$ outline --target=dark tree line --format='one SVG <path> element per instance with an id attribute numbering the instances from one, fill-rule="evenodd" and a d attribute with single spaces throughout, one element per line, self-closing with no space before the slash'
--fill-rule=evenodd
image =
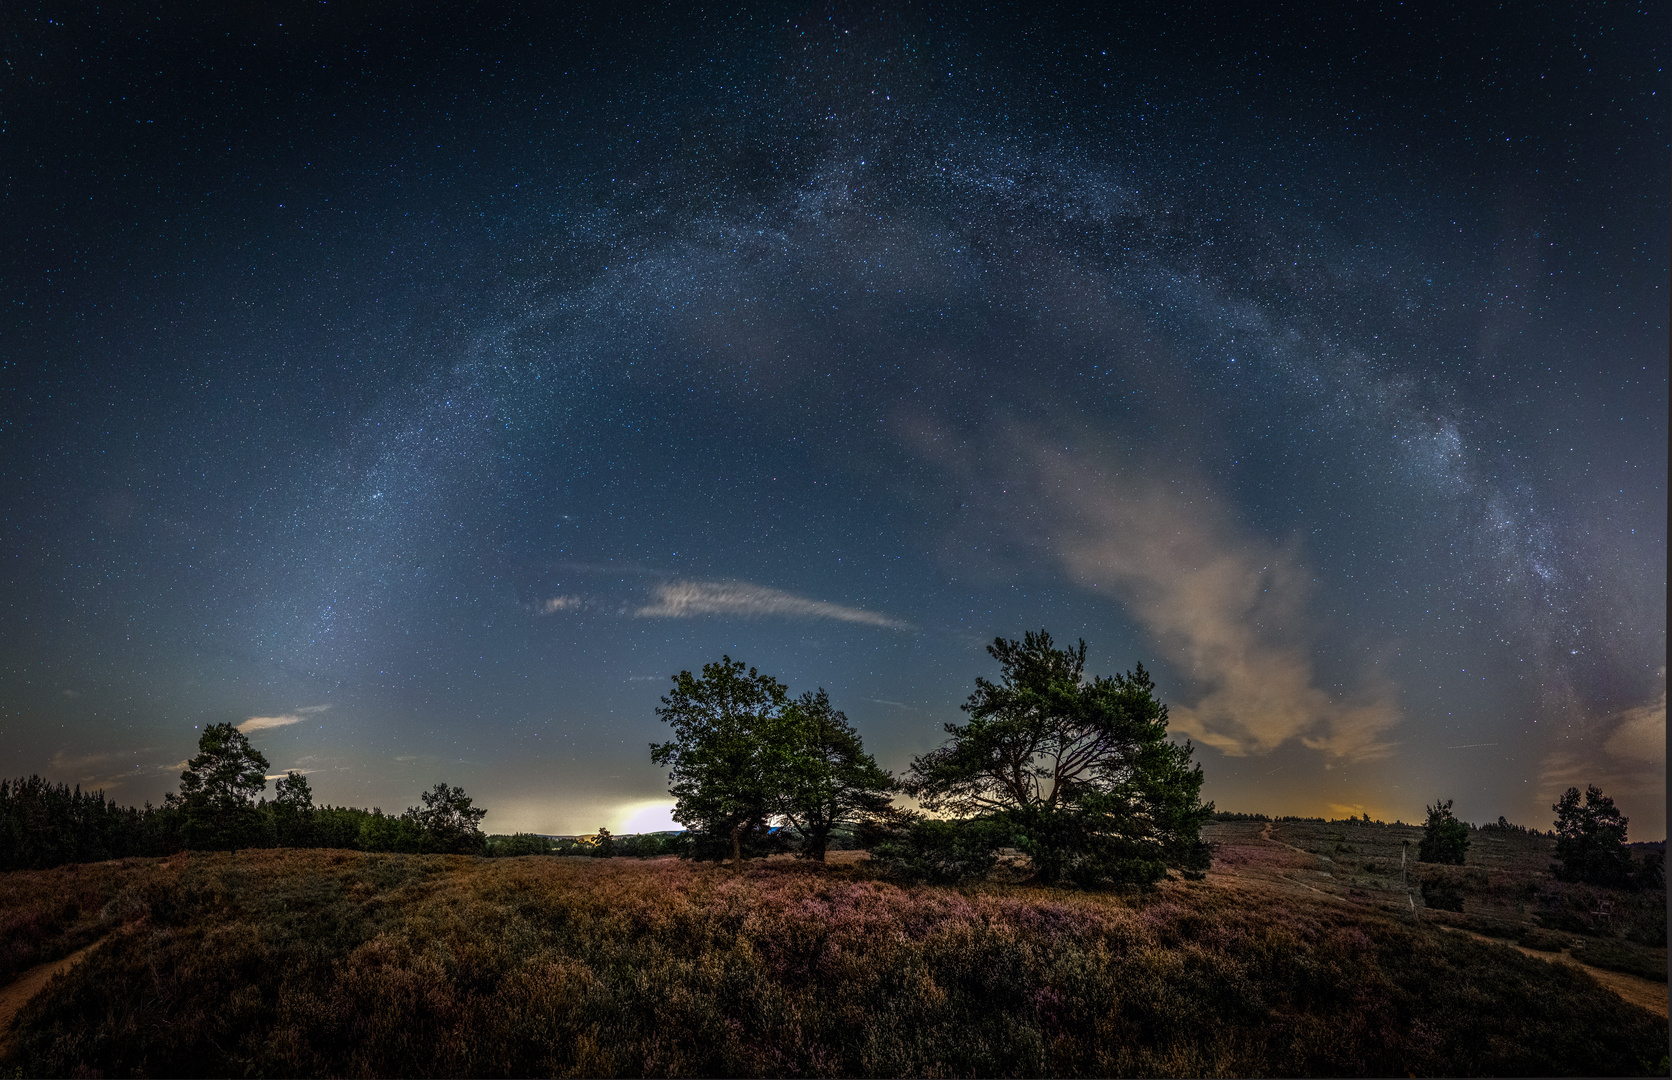
<path id="1" fill-rule="evenodd" d="M 102 791 L 86 792 L 34 776 L 0 783 L 0 871 L 48 868 L 62 864 L 141 856 L 162 856 L 185 850 L 236 850 L 241 848 L 308 847 L 418 853 L 481 853 L 487 845 L 478 825 L 485 814 L 463 790 L 443 783 L 421 795 L 420 805 L 395 816 L 375 809 L 315 805 L 306 776 L 292 771 L 277 781 L 274 800 L 265 799 L 267 759 L 232 724 L 215 724 L 203 731 L 198 754 L 188 761 L 178 792 L 168 794 L 162 806 L 122 807 L 106 798 Z"/>

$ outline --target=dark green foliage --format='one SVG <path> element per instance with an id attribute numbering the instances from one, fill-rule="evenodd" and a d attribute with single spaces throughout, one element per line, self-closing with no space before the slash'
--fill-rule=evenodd
<path id="1" fill-rule="evenodd" d="M 1201 769 L 1191 763 L 1192 746 L 1167 739 L 1167 712 L 1142 666 L 1111 678 L 1085 679 L 1085 643 L 1070 651 L 1055 648 L 1048 632 L 1027 633 L 1021 642 L 997 638 L 987 651 L 1002 665 L 1000 684 L 977 678 L 977 688 L 963 708 L 971 717 L 967 725 L 946 724 L 949 743 L 916 759 L 903 787 L 931 811 L 946 810 L 961 817 L 1002 817 L 1032 859 L 1037 878 L 1045 882 L 1149 884 L 1161 878 L 1169 866 L 1200 875 L 1211 856 L 1198 834 L 1214 807 L 1200 803 Z"/>
<path id="2" fill-rule="evenodd" d="M 1447 799 L 1427 807 L 1427 819 L 1424 836 L 1419 845 L 1418 861 L 1440 864 L 1463 865 L 1470 842 L 1468 825 L 1454 818 L 1452 810 L 1453 800 Z"/>
<path id="3" fill-rule="evenodd" d="M 672 817 L 703 837 L 694 850 L 696 857 L 722 857 L 722 849 L 740 864 L 745 835 L 765 832 L 779 794 L 774 775 L 774 750 L 766 737 L 790 703 L 786 686 L 725 655 L 720 662 L 704 665 L 701 679 L 684 670 L 674 678 L 674 689 L 662 699 L 656 715 L 671 726 L 675 738 L 666 743 L 652 745 L 652 761 L 669 769 L 670 792 L 677 800 Z"/>
<path id="4" fill-rule="evenodd" d="M 375 806 L 370 813 L 361 815 L 357 847 L 366 851 L 378 852 L 417 853 L 423 849 L 423 832 L 414 812 L 410 810 L 404 815 L 388 815 Z"/>
<path id="5" fill-rule="evenodd" d="M 1497 822 L 1480 825 L 1480 831 L 1489 832 L 1487 831 L 1509 834 L 1532 835 L 1539 835 L 1537 831 L 1524 826 L 1510 822 L 1501 814 Z"/>
<path id="6" fill-rule="evenodd" d="M 88 792 L 33 776 L 0 782 L 0 870 L 42 869 L 67 863 L 166 854 L 179 849 L 179 814 L 171 809 L 122 807 L 107 799 L 102 791 Z"/>
<path id="7" fill-rule="evenodd" d="M 180 793 L 170 795 L 162 807 L 119 807 L 100 792 L 88 793 L 36 777 L 0 782 L 0 871 L 45 868 L 70 863 L 170 854 L 189 848 L 273 847 L 332 848 L 411 853 L 428 852 L 474 853 L 483 849 L 484 840 L 477 825 L 484 813 L 459 789 L 441 785 L 423 796 L 424 805 L 397 816 L 350 807 L 314 806 L 311 788 L 303 774 L 293 771 L 277 781 L 274 801 L 249 804 L 256 774 L 265 767 L 265 760 L 231 725 L 215 725 L 199 743 L 212 745 L 190 764 Z"/>
<path id="8" fill-rule="evenodd" d="M 992 871 L 997 861 L 999 848 L 1011 845 L 1016 838 L 1010 824 L 995 816 L 958 820 L 939 820 L 912 814 L 909 822 L 893 836 L 876 843 L 872 850 L 873 857 L 903 881 L 939 884 L 954 884 L 984 877 Z"/>
<path id="9" fill-rule="evenodd" d="M 265 807 L 270 822 L 273 845 L 283 847 L 310 847 L 314 845 L 312 791 L 304 775 L 291 771 L 275 783 L 276 795 L 274 801 Z"/>
<path id="10" fill-rule="evenodd" d="M 673 855 L 688 855 L 691 847 L 691 834 L 666 832 L 645 834 L 615 838 L 617 856 L 626 857 L 649 858 Z"/>
<path id="11" fill-rule="evenodd" d="M 771 738 L 780 755 L 777 768 L 781 786 L 778 816 L 799 834 L 802 855 L 823 862 L 835 829 L 874 817 L 890 805 L 895 781 L 864 751 L 860 737 L 842 713 L 833 709 L 823 688 L 798 698 L 783 714 L 779 732 Z"/>
<path id="12" fill-rule="evenodd" d="M 555 847 L 551 838 L 544 835 L 521 833 L 510 835 L 494 835 L 486 837 L 485 846 L 485 854 L 491 857 L 512 857 L 532 855 L 545 855 L 553 853 Z"/>
<path id="13" fill-rule="evenodd" d="M 1550 868 L 1559 880 L 1586 883 L 1617 888 L 1628 888 L 1638 884 L 1639 875 L 1626 845 L 1628 819 L 1620 814 L 1611 798 L 1594 785 L 1588 785 L 1582 801 L 1578 788 L 1570 787 L 1552 808 L 1556 814 L 1556 854 L 1559 861 Z M 1652 869 L 1648 876 L 1657 876 Z"/>
<path id="14" fill-rule="evenodd" d="M 207 726 L 200 735 L 197 755 L 190 759 L 181 777 L 180 792 L 168 794 L 165 801 L 182 813 L 181 835 L 186 848 L 204 850 L 235 850 L 241 847 L 262 846 L 268 832 L 253 800 L 266 788 L 267 758 L 251 746 L 247 737 L 229 722 Z"/>
<path id="15" fill-rule="evenodd" d="M 688 851 L 698 859 L 732 858 L 739 866 L 744 856 L 785 850 L 793 841 L 805 856 L 823 861 L 832 833 L 883 811 L 888 805 L 893 779 L 879 768 L 844 715 L 833 709 L 823 689 L 792 701 L 784 684 L 724 655 L 720 662 L 704 665 L 700 679 L 683 670 L 656 712 L 673 730 L 673 740 L 652 746 L 652 761 L 669 769 L 670 793 L 678 800 L 672 816 L 693 832 Z"/>
<path id="16" fill-rule="evenodd" d="M 474 854 L 483 852 L 486 840 L 478 827 L 487 810 L 473 806 L 473 801 L 462 788 L 452 787 L 443 782 L 438 784 L 430 791 L 421 793 L 421 807 L 409 809 L 404 816 L 416 824 L 419 835 L 419 850 L 426 853 L 449 854 Z"/>

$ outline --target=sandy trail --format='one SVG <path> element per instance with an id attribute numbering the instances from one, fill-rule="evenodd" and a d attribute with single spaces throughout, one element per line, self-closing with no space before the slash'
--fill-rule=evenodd
<path id="1" fill-rule="evenodd" d="M 100 944 L 102 940 L 85 947 L 65 957 L 36 966 L 26 971 L 4 987 L 0 987 L 0 1046 L 4 1045 L 13 1019 L 26 1003 L 42 990 L 52 977 L 69 969 Z"/>
<path id="2" fill-rule="evenodd" d="M 1564 963 L 1587 972 L 1599 983 L 1627 1001 L 1640 1006 L 1664 1018 L 1668 1016 L 1668 985 L 1633 975 L 1590 966 L 1575 958 L 1566 949 L 1559 953 L 1544 952 L 1474 932 L 1453 927 L 1444 927 L 1452 932 L 1461 933 L 1482 942 L 1517 949 L 1525 955 L 1554 963 Z"/>
<path id="3" fill-rule="evenodd" d="M 1578 960 L 1567 949 L 1560 953 L 1543 952 L 1460 928 L 1445 926 L 1446 930 L 1464 934 L 1483 942 L 1517 949 L 1526 955 L 1555 963 L 1565 963 L 1586 972 L 1601 985 L 1627 1001 L 1640 1006 L 1663 1018 L 1668 1016 L 1668 984 L 1628 974 L 1595 967 Z M 1305 854 L 1311 854 L 1272 835 L 1272 822 L 1263 826 L 1258 839 Z M 1339 900 L 1335 895 L 1279 873 L 1281 880 Z"/>

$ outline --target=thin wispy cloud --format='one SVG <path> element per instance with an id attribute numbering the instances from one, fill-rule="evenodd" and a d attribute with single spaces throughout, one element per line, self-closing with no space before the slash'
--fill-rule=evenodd
<path id="1" fill-rule="evenodd" d="M 113 753 L 100 753 L 72 756 L 61 750 L 54 753 L 49 762 L 50 768 L 58 772 L 76 772 L 111 761 L 120 756 L 126 756 Z"/>
<path id="2" fill-rule="evenodd" d="M 56 776 L 68 775 L 70 780 L 87 790 L 114 790 L 129 781 L 178 772 L 186 767 L 186 762 L 171 764 L 151 762 L 133 762 L 139 755 L 152 753 L 155 748 L 146 747 L 127 751 L 78 754 L 74 755 L 62 750 L 54 753 L 48 764 L 51 773 Z M 131 761 L 130 765 L 122 766 L 122 761 Z"/>
<path id="3" fill-rule="evenodd" d="M 582 601 L 579 596 L 569 595 L 551 597 L 540 608 L 540 614 L 553 614 L 561 611 L 574 609 L 581 606 Z"/>
<path id="4" fill-rule="evenodd" d="M 294 712 L 270 716 L 252 716 L 236 726 L 238 730 L 246 734 L 293 725 L 301 722 L 305 719 L 331 709 L 330 703 L 297 708 Z"/>
<path id="5" fill-rule="evenodd" d="M 740 582 L 733 583 L 678 581 L 657 586 L 654 592 L 654 602 L 639 608 L 635 613 L 638 617 L 682 618 L 703 615 L 727 615 L 752 618 L 763 617 L 820 618 L 893 629 L 907 629 L 909 624 L 880 613 L 802 597 L 769 587 Z"/>

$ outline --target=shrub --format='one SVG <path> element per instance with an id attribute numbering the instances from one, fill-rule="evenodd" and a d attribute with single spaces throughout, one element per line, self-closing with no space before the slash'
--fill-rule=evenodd
<path id="1" fill-rule="evenodd" d="M 1234 887 L 1165 884 L 1145 899 L 988 885 L 958 889 L 900 887 L 851 870 L 815 872 L 804 863 L 751 864 L 742 875 L 688 862 L 473 858 L 337 852 L 251 852 L 139 864 L 148 876 L 136 882 L 131 864 L 10 876 L 3 910 L 38 910 L 45 898 L 75 896 L 87 926 L 145 925 L 145 931 L 114 935 L 20 1013 L 0 1067 L 4 1075 L 386 1075 L 419 1076 L 638 1075 L 1617 1075 L 1641 1072 L 1664 1053 L 1665 1021 L 1601 992 L 1585 973 L 1364 910 Z"/>
<path id="2" fill-rule="evenodd" d="M 1461 888 L 1453 883 L 1441 880 L 1424 880 L 1421 884 L 1421 894 L 1426 905 L 1431 908 L 1461 913 L 1464 909 L 1464 896 Z"/>
<path id="3" fill-rule="evenodd" d="M 1007 822 L 996 817 L 959 820 L 919 819 L 911 823 L 901 838 L 880 843 L 873 850 L 873 854 L 892 874 L 905 881 L 950 884 L 986 877 L 996 865 L 999 847 L 1010 845 L 1015 838 Z"/>

